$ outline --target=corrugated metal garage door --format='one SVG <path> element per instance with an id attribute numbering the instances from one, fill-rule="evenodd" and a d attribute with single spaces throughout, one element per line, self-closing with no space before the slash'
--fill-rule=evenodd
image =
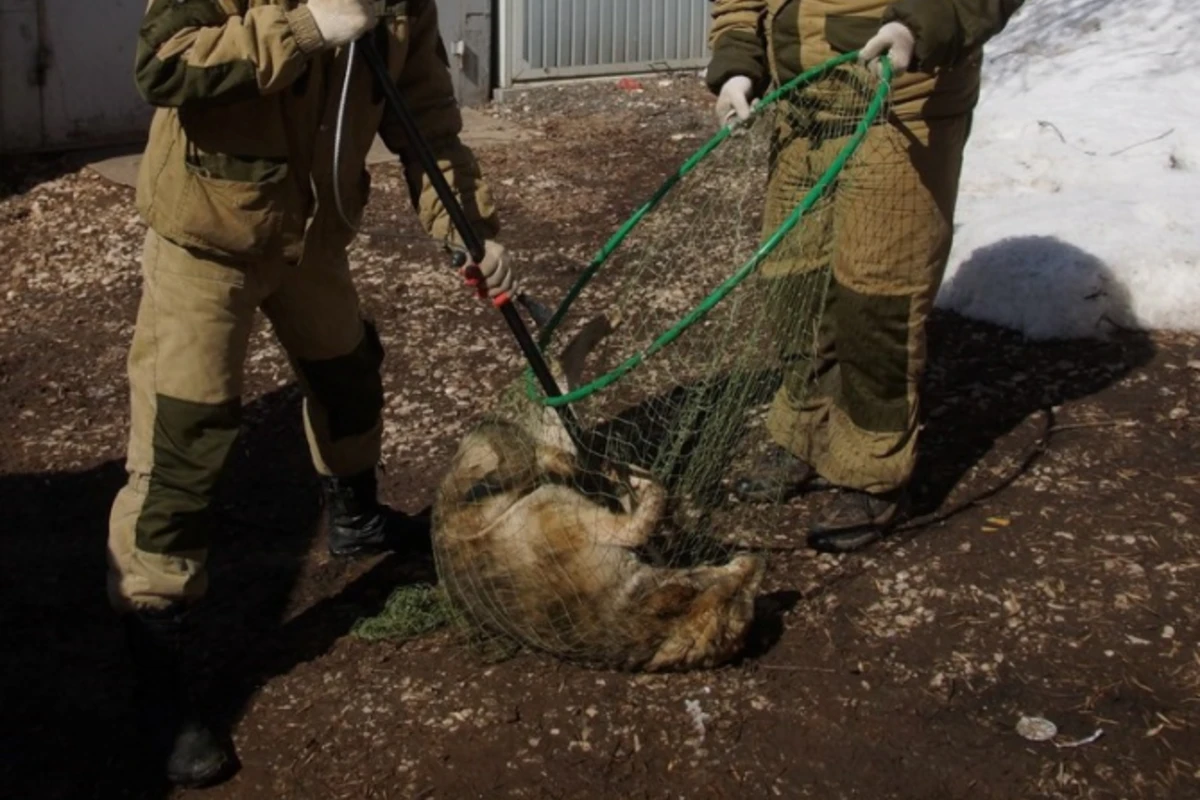
<path id="1" fill-rule="evenodd" d="M 536 80 L 698 67 L 707 60 L 708 0 L 504 0 L 506 52 L 503 85 Z"/>

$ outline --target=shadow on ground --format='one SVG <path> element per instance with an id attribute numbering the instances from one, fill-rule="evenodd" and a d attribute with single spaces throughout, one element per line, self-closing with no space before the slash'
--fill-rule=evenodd
<path id="1" fill-rule="evenodd" d="M 1040 431 L 1032 422 L 1042 413 L 1101 392 L 1151 362 L 1157 349 L 1149 335 L 1121 327 L 1134 317 L 1129 292 L 1098 257 L 1054 237 L 1015 237 L 981 249 L 960 266 L 946 288 L 952 307 L 1032 333 L 1036 339 L 1007 327 L 938 310 L 931 316 L 928 331 L 928 365 L 924 379 L 918 461 L 912 484 L 914 517 L 948 513 L 964 501 L 995 492 L 1021 474 L 1011 468 L 999 474 L 991 470 L 1024 455 L 1035 455 Z M 736 461 L 745 429 L 724 421 L 770 399 L 780 383 L 777 371 L 722 374 L 717 380 L 695 382 L 631 406 L 596 430 L 606 455 L 654 469 L 667 483 L 675 499 L 687 494 L 699 504 L 696 528 L 703 533 L 713 521 L 708 512 L 723 505 L 728 494 L 725 480 L 743 468 Z M 1073 339 L 1049 339 L 1050 331 L 1067 331 Z M 807 525 L 807 506 L 791 524 Z"/>
<path id="2" fill-rule="evenodd" d="M 996 303 L 1012 303 L 1018 316 L 1023 303 L 1052 308 L 1071 320 L 1071 329 L 1092 329 L 1106 338 L 1045 339 L 1034 341 L 1008 328 L 970 320 L 950 312 L 936 312 L 929 323 L 929 360 L 923 396 L 924 428 L 920 442 L 917 471 L 913 479 L 915 512 L 922 515 L 939 509 L 971 468 L 986 460 L 999 443 L 1038 413 L 1100 392 L 1150 363 L 1157 349 L 1148 334 L 1114 327 L 1113 322 L 1133 318 L 1129 292 L 1097 257 L 1052 237 L 1021 237 L 981 249 L 957 270 L 952 288 L 959 299 L 971 308 L 984 302 L 970 299 L 991 293 Z M 994 488 L 994 475 L 966 488 L 969 495 Z M 1023 319 L 1022 325 L 1048 331 L 1044 320 Z M 1052 289 L 1051 303 L 1035 295 Z"/>
<path id="3" fill-rule="evenodd" d="M 83 167 L 108 158 L 137 155 L 144 145 L 138 144 L 116 145 L 69 151 L 14 155 L 0 155 L 0 200 L 27 192 L 37 186 L 77 172 Z"/>
<path id="4" fill-rule="evenodd" d="M 5 568 L 0 589 L 0 629 L 5 633 L 3 668 L 0 672 L 0 783 L 6 796 L 28 798 L 155 798 L 169 795 L 168 788 L 152 779 L 134 750 L 132 720 L 126 709 L 131 690 L 129 667 L 116 617 L 108 607 L 105 591 L 105 539 L 109 506 L 124 477 L 122 463 L 112 460 L 83 472 L 0 476 L 0 503 L 7 515 L 0 551 Z M 218 491 L 218 531 L 212 552 L 210 595 L 197 610 L 194 656 L 202 702 L 221 720 L 237 721 L 256 689 L 273 676 L 321 655 L 360 617 L 377 613 L 395 586 L 432 578 L 432 563 L 386 555 L 356 577 L 348 574 L 355 566 L 313 557 L 319 508 L 318 489 L 301 430 L 299 392 L 285 388 L 247 406 L 247 427 L 237 445 L 229 473 Z M 289 617 L 290 609 L 306 606 L 304 612 Z"/>
<path id="5" fill-rule="evenodd" d="M 131 689 L 119 628 L 104 596 L 106 522 L 110 502 L 123 477 L 121 463 L 112 460 L 82 472 L 0 476 L 0 504 L 6 515 L 0 546 L 0 628 L 5 632 L 4 665 L 0 673 L 0 785 L 15 798 L 158 798 L 169 793 L 147 778 L 131 745 L 133 732 L 126 708 Z M 230 471 L 220 489 L 210 595 L 197 614 L 196 654 L 206 704 L 228 722 L 238 719 L 255 693 L 269 678 L 322 655 L 361 617 L 377 614 L 396 586 L 434 579 L 431 561 L 386 557 L 361 568 L 323 560 L 316 540 L 317 488 L 301 429 L 298 392 L 289 387 L 263 397 L 247 407 L 247 429 L 236 447 Z M 969 472 L 1036 412 L 1097 393 L 1150 362 L 1156 350 L 1147 336 L 1122 332 L 1106 341 L 1090 340 L 1031 342 L 1015 332 L 940 312 L 931 320 L 926 400 L 927 424 L 921 447 L 916 499 L 918 513 L 939 508 Z M 783 633 L 782 618 L 800 597 L 790 589 L 764 598 L 748 656 L 753 659 L 770 649 Z M 1119 290 L 1113 302 L 1129 304 Z M 979 265 L 996 263 L 993 253 Z"/>

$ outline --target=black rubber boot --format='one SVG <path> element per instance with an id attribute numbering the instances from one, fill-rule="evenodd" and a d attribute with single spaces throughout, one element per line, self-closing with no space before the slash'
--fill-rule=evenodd
<path id="1" fill-rule="evenodd" d="M 372 469 L 349 477 L 321 477 L 321 481 L 328 532 L 328 548 L 331 554 L 338 557 L 355 557 L 395 551 L 428 548 L 427 535 L 422 539 L 416 520 L 379 503 L 376 470 Z"/>
<path id="2" fill-rule="evenodd" d="M 810 465 L 777 445 L 771 445 L 765 454 L 759 457 L 744 475 L 736 480 L 733 487 L 734 495 L 744 502 L 769 504 L 782 503 L 809 489 L 821 488 L 825 485 Z"/>
<path id="3" fill-rule="evenodd" d="M 222 741 L 199 716 L 190 699 L 183 673 L 184 617 L 179 611 L 125 613 L 122 618 L 127 644 L 134 664 L 135 704 L 140 728 L 155 769 L 164 769 L 166 780 L 178 786 L 196 788 L 213 785 L 230 776 L 237 766 L 231 744 Z"/>

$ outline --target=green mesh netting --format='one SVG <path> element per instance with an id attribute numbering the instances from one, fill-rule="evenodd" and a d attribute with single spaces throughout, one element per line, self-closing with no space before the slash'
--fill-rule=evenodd
<path id="1" fill-rule="evenodd" d="M 885 118 L 890 68 L 879 81 L 849 53 L 808 72 L 763 98 L 750 122 L 723 130 L 689 159 L 604 247 L 558 308 L 539 341 L 566 395 L 551 402 L 528 374 L 518 377 L 485 421 L 463 441 L 434 503 L 434 543 L 438 574 L 453 614 L 475 642 L 492 645 L 499 639 L 582 663 L 628 669 L 678 669 L 711 666 L 729 659 L 743 646 L 763 576 L 764 560 L 743 547 L 774 512 L 731 501 L 729 481 L 763 443 L 763 411 L 782 384 L 810 384 L 837 241 L 855 233 L 855 215 L 838 217 L 839 197 L 856 191 L 854 177 L 886 157 L 871 135 Z M 550 406 L 569 402 L 587 431 L 584 452 L 576 452 Z M 791 386 L 793 404 L 803 392 Z"/>

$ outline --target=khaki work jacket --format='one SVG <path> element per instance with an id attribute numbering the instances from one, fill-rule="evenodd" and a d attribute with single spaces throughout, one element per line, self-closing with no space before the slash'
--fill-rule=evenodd
<path id="1" fill-rule="evenodd" d="M 414 163 L 400 125 L 385 114 L 383 100 L 360 53 L 354 61 L 338 173 L 334 176 L 334 142 L 338 108 L 347 62 L 347 48 L 327 49 L 308 9 L 295 0 L 150 0 L 139 32 L 135 82 L 144 98 L 156 107 L 137 185 L 137 207 L 147 224 L 161 235 L 185 247 L 234 260 L 279 254 L 298 259 L 308 226 L 315 217 L 325 218 L 326 245 L 348 244 L 353 235 L 334 212 L 333 182 L 337 179 L 349 222 L 358 223 L 370 189 L 364 160 L 377 132 L 405 166 L 411 197 L 424 229 L 437 239 L 457 241 L 446 214 L 419 165 Z M 460 142 L 462 117 L 455 101 L 447 59 L 438 33 L 437 10 L 433 0 L 386 0 L 388 15 L 376 35 L 393 79 L 404 94 L 445 175 L 483 236 L 493 236 L 498 226 L 491 198 L 472 152 Z"/>

